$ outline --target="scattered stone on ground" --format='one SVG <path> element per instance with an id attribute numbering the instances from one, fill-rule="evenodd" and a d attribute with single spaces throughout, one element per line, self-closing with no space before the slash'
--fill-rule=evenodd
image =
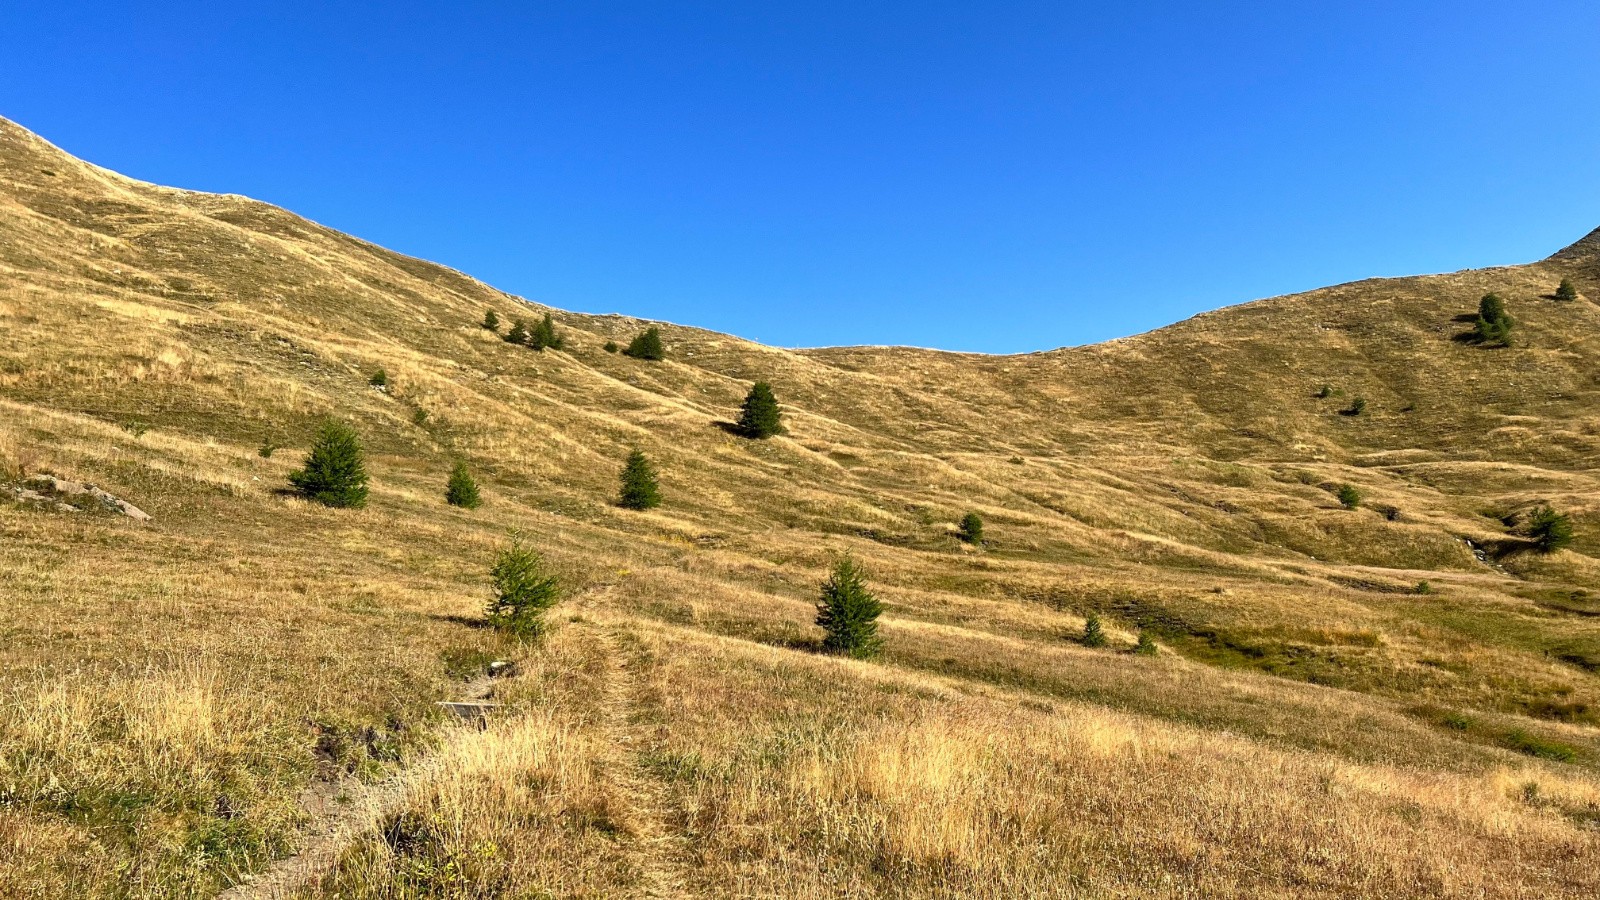
<path id="1" fill-rule="evenodd" d="M 27 477 L 21 485 L 11 485 L 10 490 L 14 497 L 21 501 L 47 504 L 62 512 L 80 512 L 91 503 L 98 504 L 104 511 L 115 513 L 140 522 L 151 521 L 151 516 L 133 505 L 93 485 L 64 479 L 49 475 L 35 475 Z"/>

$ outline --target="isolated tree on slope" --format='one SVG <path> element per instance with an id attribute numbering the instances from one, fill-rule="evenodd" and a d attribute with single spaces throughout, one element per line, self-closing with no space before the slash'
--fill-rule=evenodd
<path id="1" fill-rule="evenodd" d="M 543 614 L 559 600 L 559 587 L 556 577 L 546 574 L 541 556 L 522 545 L 519 535 L 513 533 L 511 544 L 499 552 L 491 569 L 494 595 L 487 605 L 486 616 L 491 626 L 523 638 L 537 637 L 544 629 Z"/>
<path id="2" fill-rule="evenodd" d="M 630 454 L 621 475 L 621 489 L 619 504 L 626 508 L 638 510 L 650 509 L 659 506 L 661 502 L 657 477 L 654 469 L 641 450 L 635 449 Z"/>
<path id="3" fill-rule="evenodd" d="M 1486 343 L 1497 343 L 1503 346 L 1511 346 L 1510 334 L 1515 323 L 1506 311 L 1503 300 L 1496 293 L 1490 293 L 1481 298 L 1478 317 L 1475 322 L 1474 331 L 1478 341 Z"/>
<path id="4" fill-rule="evenodd" d="M 763 381 L 758 381 L 752 387 L 743 402 L 738 427 L 741 433 L 750 438 L 763 439 L 784 432 L 780 409 L 770 385 Z"/>
<path id="5" fill-rule="evenodd" d="M 1578 297 L 1578 292 L 1570 279 L 1563 278 L 1560 283 L 1554 295 L 1557 300 L 1564 301 L 1575 301 Z"/>
<path id="6" fill-rule="evenodd" d="M 628 347 L 623 351 L 625 355 L 638 359 L 649 360 L 660 360 L 664 358 L 664 350 L 658 328 L 651 326 L 635 337 Z"/>
<path id="7" fill-rule="evenodd" d="M 823 584 L 815 623 L 825 630 L 823 649 L 863 659 L 875 655 L 881 648 L 881 640 L 877 634 L 877 620 L 883 610 L 880 603 L 865 587 L 865 572 L 848 557 L 839 561 L 827 581 Z"/>
<path id="8" fill-rule="evenodd" d="M 450 505 L 468 509 L 477 509 L 481 504 L 481 499 L 477 485 L 466 465 L 463 461 L 456 461 L 448 482 L 446 498 Z"/>
<path id="9" fill-rule="evenodd" d="M 291 472 L 288 477 L 292 485 L 306 498 L 331 507 L 356 508 L 364 505 L 368 496 L 368 476 L 364 469 L 363 452 L 355 431 L 346 423 L 330 419 L 324 422 L 302 469 Z"/>
<path id="10" fill-rule="evenodd" d="M 488 310 L 485 315 L 482 325 L 482 327 L 498 333 L 499 323 L 499 319 L 496 313 L 492 310 Z"/>
<path id="11" fill-rule="evenodd" d="M 1573 528 L 1569 517 L 1554 510 L 1546 505 L 1534 510 L 1529 519 L 1528 532 L 1542 553 L 1550 553 L 1569 546 L 1573 539 Z"/>
<path id="12" fill-rule="evenodd" d="M 975 512 L 968 511 L 960 521 L 958 529 L 958 537 L 964 542 L 975 545 L 981 544 L 983 540 L 983 530 L 984 524 L 982 518 Z"/>

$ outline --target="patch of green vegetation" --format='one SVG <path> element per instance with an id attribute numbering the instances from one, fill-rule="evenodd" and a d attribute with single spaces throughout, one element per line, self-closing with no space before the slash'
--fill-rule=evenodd
<path id="1" fill-rule="evenodd" d="M 1536 736 L 1521 729 L 1513 729 L 1503 734 L 1502 743 L 1508 748 L 1538 758 L 1562 762 L 1573 762 L 1578 756 L 1577 749 L 1569 745 Z"/>

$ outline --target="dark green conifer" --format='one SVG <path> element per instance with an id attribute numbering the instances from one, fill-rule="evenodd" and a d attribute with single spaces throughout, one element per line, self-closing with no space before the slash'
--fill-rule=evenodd
<path id="1" fill-rule="evenodd" d="M 559 600 L 559 585 L 555 577 L 546 573 L 542 559 L 537 553 L 523 546 L 519 535 L 513 533 L 511 544 L 499 552 L 490 571 L 494 595 L 487 605 L 486 616 L 490 626 L 523 638 L 537 637 L 545 629 L 543 614 Z"/>
<path id="2" fill-rule="evenodd" d="M 525 323 L 521 318 L 517 318 L 513 322 L 511 329 L 504 338 L 507 342 L 515 344 L 525 344 L 528 339 L 528 331 Z"/>
<path id="3" fill-rule="evenodd" d="M 635 449 L 630 454 L 621 475 L 621 491 L 619 501 L 620 505 L 626 508 L 638 510 L 650 509 L 659 506 L 661 502 L 657 477 L 654 469 L 641 450 Z"/>
<path id="4" fill-rule="evenodd" d="M 389 380 L 385 370 L 379 367 L 369 378 L 369 385 L 380 388 L 388 388 Z"/>
<path id="5" fill-rule="evenodd" d="M 1511 341 L 1510 335 L 1515 323 L 1506 311 L 1503 300 L 1496 294 L 1491 292 L 1483 296 L 1480 301 L 1479 312 L 1474 327 L 1474 334 L 1478 342 L 1510 346 Z"/>
<path id="6" fill-rule="evenodd" d="M 1337 496 L 1341 504 L 1348 509 L 1354 509 L 1360 506 L 1363 496 L 1359 489 L 1350 484 L 1341 484 L 1337 490 Z"/>
<path id="7" fill-rule="evenodd" d="M 625 355 L 642 360 L 660 360 L 664 358 L 664 350 L 659 331 L 657 327 L 651 326 L 635 337 L 627 348 L 623 351 Z"/>
<path id="8" fill-rule="evenodd" d="M 1148 630 L 1141 628 L 1138 633 L 1137 642 L 1134 648 L 1134 653 L 1141 655 L 1157 655 L 1159 651 L 1152 635 Z"/>
<path id="9" fill-rule="evenodd" d="M 763 439 L 784 432 L 780 409 L 770 385 L 762 380 L 753 385 L 742 404 L 738 425 L 739 431 L 748 438 Z"/>
<path id="10" fill-rule="evenodd" d="M 447 502 L 451 505 L 468 509 L 477 509 L 481 504 L 481 497 L 475 481 L 464 461 L 457 461 L 453 468 L 448 482 L 446 496 Z"/>
<path id="11" fill-rule="evenodd" d="M 981 544 L 983 540 L 983 530 L 984 524 L 981 517 L 975 512 L 968 511 L 959 522 L 958 537 L 964 542 L 975 545 Z"/>
<path id="12" fill-rule="evenodd" d="M 348 424 L 330 419 L 324 422 L 303 468 L 289 473 L 289 481 L 306 498 L 332 507 L 353 508 L 364 506 L 368 495 L 368 477 L 364 467 L 362 450 L 356 433 Z"/>
<path id="13" fill-rule="evenodd" d="M 1576 288 L 1573 284 L 1570 279 L 1563 278 L 1554 294 L 1556 300 L 1569 302 L 1578 299 L 1578 294 Z"/>
<path id="14" fill-rule="evenodd" d="M 825 630 L 823 645 L 825 650 L 861 658 L 873 656 L 881 649 L 881 640 L 877 634 L 877 620 L 882 610 L 880 602 L 865 588 L 865 572 L 848 557 L 839 561 L 827 581 L 823 584 L 817 610 L 816 624 Z"/>
<path id="15" fill-rule="evenodd" d="M 1107 639 L 1104 633 L 1099 616 L 1095 613 L 1090 613 L 1086 620 L 1084 631 L 1081 641 L 1084 646 L 1094 648 L 1106 646 Z"/>
<path id="16" fill-rule="evenodd" d="M 614 341 L 608 339 L 603 346 L 603 350 L 608 353 L 618 353 L 620 350 L 619 345 Z"/>
<path id="17" fill-rule="evenodd" d="M 551 315 L 546 313 L 540 322 L 536 324 L 529 335 L 528 342 L 531 347 L 538 350 L 548 349 L 561 350 L 564 345 L 564 340 L 556 331 Z"/>
<path id="18" fill-rule="evenodd" d="M 1572 523 L 1569 517 L 1554 510 L 1546 505 L 1534 510 L 1529 518 L 1528 532 L 1541 552 L 1550 553 L 1568 546 L 1572 543 L 1574 535 Z"/>
<path id="19" fill-rule="evenodd" d="M 485 315 L 482 325 L 486 329 L 497 332 L 500 324 L 499 319 L 496 313 L 492 310 L 488 310 Z"/>

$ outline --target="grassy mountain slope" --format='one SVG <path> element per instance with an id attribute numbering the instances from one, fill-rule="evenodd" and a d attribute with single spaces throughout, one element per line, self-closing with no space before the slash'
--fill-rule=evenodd
<path id="1" fill-rule="evenodd" d="M 1 501 L 0 892 L 13 896 L 205 896 L 317 841 L 316 791 L 420 770 L 403 800 L 298 888 L 305 896 L 819 895 L 1593 896 L 1600 815 L 1600 394 L 1600 232 L 1535 265 L 1352 284 L 1220 310 L 1137 338 L 1010 358 L 880 347 L 785 351 L 667 323 L 662 363 L 604 352 L 647 323 L 550 310 L 568 343 L 562 352 L 515 348 L 479 326 L 485 311 L 532 320 L 547 311 L 444 268 L 389 252 L 249 199 L 155 188 L 88 165 L 0 119 L 0 484 L 40 471 L 96 483 L 154 515 L 151 524 Z M 547 555 L 569 594 L 545 643 L 518 647 L 479 627 L 489 559 L 513 527 Z M 884 658 L 870 665 L 817 654 L 815 586 L 843 552 L 864 562 L 886 607 Z M 368 447 L 374 496 L 359 512 L 316 508 L 281 492 L 321 417 L 352 421 Z M 493 688 L 502 709 L 483 736 L 453 737 L 434 701 L 460 698 L 494 657 L 519 661 Z M 789 434 L 757 444 L 722 428 L 758 377 L 784 402 Z M 667 503 L 649 514 L 615 507 L 617 469 L 634 446 L 657 461 Z M 1514 347 L 1492 350 L 1456 339 L 1487 290 L 1501 292 L 1518 322 Z M 1541 502 L 1572 513 L 1579 539 L 1568 551 L 1534 554 L 1515 524 Z M 457 458 L 477 471 L 487 502 L 471 514 L 443 504 L 444 481 Z M 970 508 L 985 516 L 991 544 L 978 552 L 956 541 L 953 524 Z M 1087 614 L 1107 621 L 1112 650 L 1077 644 Z M 1125 653 L 1143 626 L 1163 645 L 1154 659 Z M 1584 295 L 1573 303 L 1548 299 L 1563 276 Z M 1345 510 L 1334 489 L 1349 482 L 1367 501 Z"/>

